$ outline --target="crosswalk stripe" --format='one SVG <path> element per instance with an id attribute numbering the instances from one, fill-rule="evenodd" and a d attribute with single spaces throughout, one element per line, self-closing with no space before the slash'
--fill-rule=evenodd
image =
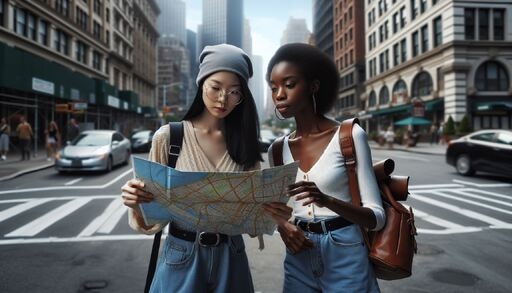
<path id="1" fill-rule="evenodd" d="M 432 193 L 442 197 L 448 198 L 457 201 L 464 202 L 471 205 L 482 207 L 496 211 L 512 215 L 512 211 L 500 208 L 486 204 L 478 202 L 455 196 L 447 194 L 447 193 L 437 191 L 433 191 Z M 460 192 L 456 192 L 457 194 L 464 195 L 469 197 L 478 199 L 482 199 L 482 198 L 476 195 L 467 194 Z M 499 203 L 502 204 L 507 204 L 505 203 Z"/>
<path id="2" fill-rule="evenodd" d="M 52 199 L 46 198 L 41 198 L 43 199 L 38 199 L 30 201 L 25 202 L 25 203 L 17 205 L 0 212 L 0 222 L 1 222 L 7 219 L 23 212 L 50 201 Z"/>
<path id="3" fill-rule="evenodd" d="M 496 226 L 507 226 L 511 225 L 507 223 L 480 213 L 479 213 L 450 204 L 429 198 L 428 197 L 416 194 L 414 197 L 417 200 L 419 200 L 435 206 L 443 208 L 473 219 L 474 219 Z M 430 193 L 437 193 L 435 190 Z"/>
<path id="4" fill-rule="evenodd" d="M 100 229 L 112 216 L 122 205 L 122 202 L 118 199 L 113 199 L 101 215 L 97 217 L 85 228 L 79 233 L 78 237 L 86 237 L 90 236 Z"/>
<path id="5" fill-rule="evenodd" d="M 32 237 L 55 223 L 70 214 L 84 205 L 89 202 L 92 198 L 78 198 L 64 204 L 27 224 L 5 235 L 5 237 Z"/>
<path id="6" fill-rule="evenodd" d="M 111 216 L 108 221 L 105 222 L 98 230 L 99 233 L 108 234 L 112 232 L 112 231 L 119 222 L 123 216 L 127 211 L 127 209 L 124 205 L 120 204 Z M 121 200 L 118 200 L 119 203 L 122 203 Z"/>

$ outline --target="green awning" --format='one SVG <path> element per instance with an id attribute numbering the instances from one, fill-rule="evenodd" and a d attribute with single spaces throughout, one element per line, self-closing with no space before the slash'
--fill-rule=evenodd
<path id="1" fill-rule="evenodd" d="M 435 100 L 431 100 L 424 102 L 425 110 L 425 111 L 429 111 L 429 112 L 440 109 L 444 106 L 444 102 L 443 99 L 433 99 Z"/>
<path id="2" fill-rule="evenodd" d="M 505 102 L 495 101 L 493 102 L 486 102 L 476 103 L 474 106 L 474 110 L 478 111 L 482 111 L 501 110 L 512 110 L 512 102 Z"/>
<path id="3" fill-rule="evenodd" d="M 404 112 L 410 112 L 411 110 L 411 104 L 403 104 L 405 105 L 394 106 L 386 108 L 373 111 L 369 111 L 365 114 L 368 114 L 374 116 L 384 115 L 393 113 L 394 114 Z"/>

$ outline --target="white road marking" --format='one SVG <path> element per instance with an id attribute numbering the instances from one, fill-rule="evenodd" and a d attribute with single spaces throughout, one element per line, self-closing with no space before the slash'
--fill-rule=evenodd
<path id="1" fill-rule="evenodd" d="M 512 184 L 504 183 L 498 183 L 482 184 L 466 181 L 455 179 L 454 178 L 453 182 L 466 185 L 479 187 L 482 188 L 508 187 L 512 187 Z"/>
<path id="2" fill-rule="evenodd" d="M 122 216 L 126 211 L 126 207 L 123 206 L 120 198 L 116 198 L 110 203 L 101 215 L 96 218 L 85 228 L 80 233 L 77 237 L 89 237 L 97 231 L 107 234 L 111 232 Z M 119 211 L 120 209 L 122 212 L 119 216 Z"/>
<path id="3" fill-rule="evenodd" d="M 40 199 L 35 199 L 30 201 L 26 201 L 25 203 L 17 205 L 7 209 L 0 212 L 0 222 L 1 222 L 9 218 L 28 210 L 45 203 L 51 201 L 51 199 L 49 198 L 44 198 Z"/>
<path id="4" fill-rule="evenodd" d="M 61 206 L 23 226 L 5 235 L 5 237 L 32 237 L 73 212 L 91 200 L 91 198 L 78 198 Z"/>
<path id="5" fill-rule="evenodd" d="M 124 177 L 129 174 L 133 172 L 133 169 L 129 169 L 112 180 L 102 185 L 86 186 L 62 186 L 46 187 L 19 189 L 8 190 L 4 191 L 0 191 L 0 195 L 5 194 L 27 193 L 30 192 L 51 191 L 58 190 L 71 190 L 73 189 L 82 190 L 103 189 L 108 187 Z"/>
<path id="6" fill-rule="evenodd" d="M 409 186 L 409 190 L 426 189 L 429 191 L 435 188 L 435 189 L 446 188 L 452 189 L 453 188 L 460 188 L 464 187 L 463 185 L 455 184 L 431 184 L 429 185 L 413 185 Z"/>
<path id="7" fill-rule="evenodd" d="M 415 194 L 414 198 L 416 199 L 438 207 L 443 208 L 473 219 L 484 222 L 496 227 L 503 226 L 509 226 L 510 224 L 488 216 L 483 214 L 479 213 L 450 204 L 429 198 L 425 196 Z M 432 193 L 437 193 L 437 191 L 432 191 Z"/>
<path id="8" fill-rule="evenodd" d="M 72 185 L 82 180 L 84 178 L 77 178 L 77 179 L 70 181 L 64 184 L 66 186 Z"/>

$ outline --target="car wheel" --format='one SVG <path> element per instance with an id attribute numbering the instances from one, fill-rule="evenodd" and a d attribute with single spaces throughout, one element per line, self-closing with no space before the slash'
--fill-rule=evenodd
<path id="1" fill-rule="evenodd" d="M 104 171 L 109 172 L 111 171 L 113 166 L 113 162 L 112 157 L 109 157 L 107 162 L 106 169 L 106 170 Z"/>
<path id="2" fill-rule="evenodd" d="M 464 154 L 462 154 L 457 157 L 455 166 L 458 173 L 464 176 L 469 176 L 473 175 L 475 171 L 474 170 L 471 166 L 471 159 L 468 155 Z"/>

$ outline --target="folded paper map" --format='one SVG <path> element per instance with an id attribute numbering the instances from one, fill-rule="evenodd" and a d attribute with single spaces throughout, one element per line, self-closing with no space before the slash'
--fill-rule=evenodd
<path id="1" fill-rule="evenodd" d="M 185 172 L 163 165 L 137 157 L 133 157 L 133 167 L 135 177 L 144 182 L 145 186 L 144 190 L 153 194 L 155 199 L 153 202 L 140 204 L 144 219 L 147 225 L 173 219 L 195 228 L 199 231 L 216 232 L 230 235 L 247 234 L 255 235 L 260 234 L 273 234 L 276 227 L 271 218 L 263 212 L 262 204 L 268 202 L 287 202 L 286 190 L 287 186 L 295 182 L 298 166 L 298 162 L 256 171 L 238 172 Z"/>

